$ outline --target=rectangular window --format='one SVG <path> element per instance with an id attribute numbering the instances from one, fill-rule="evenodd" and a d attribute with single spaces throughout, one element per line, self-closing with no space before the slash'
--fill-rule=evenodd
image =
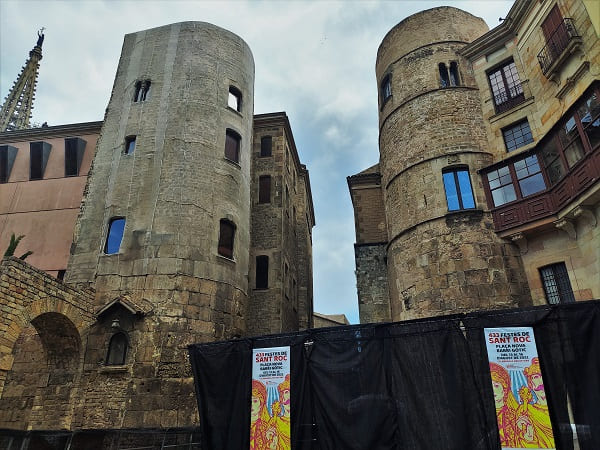
<path id="1" fill-rule="evenodd" d="M 268 279 L 269 259 L 267 255 L 261 255 L 256 257 L 256 289 L 268 289 Z"/>
<path id="2" fill-rule="evenodd" d="M 271 176 L 267 175 L 265 176 L 259 176 L 259 203 L 271 203 Z"/>
<path id="3" fill-rule="evenodd" d="M 474 199 L 468 169 L 451 169 L 443 171 L 443 179 L 447 202 L 448 204 L 448 210 L 451 211 L 476 208 L 475 207 Z"/>
<path id="4" fill-rule="evenodd" d="M 540 268 L 539 270 L 542 281 L 547 302 L 550 304 L 569 303 L 575 302 L 575 300 L 565 264 L 562 262 Z"/>
<path id="5" fill-rule="evenodd" d="M 65 176 L 78 176 L 86 145 L 86 141 L 80 138 L 65 138 Z"/>
<path id="6" fill-rule="evenodd" d="M 233 259 L 234 236 L 235 234 L 235 225 L 231 222 L 225 219 L 220 219 L 220 227 L 218 247 L 218 254 L 227 258 Z"/>
<path id="7" fill-rule="evenodd" d="M 518 161 L 513 164 L 517 178 L 518 179 L 522 197 L 526 197 L 546 189 L 545 182 L 536 155 L 533 155 Z"/>
<path id="8" fill-rule="evenodd" d="M 272 154 L 272 137 L 270 136 L 263 136 L 261 139 L 261 149 L 260 156 L 263 157 L 270 157 Z"/>
<path id="9" fill-rule="evenodd" d="M 110 219 L 108 230 L 104 251 L 105 254 L 114 254 L 119 252 L 120 247 L 122 240 L 124 232 L 125 222 L 125 218 L 120 217 Z"/>
<path id="10" fill-rule="evenodd" d="M 387 75 L 383 80 L 380 87 L 382 105 L 392 96 L 391 83 L 391 76 Z"/>
<path id="11" fill-rule="evenodd" d="M 30 142 L 30 180 L 38 180 L 43 178 L 45 167 L 49 153 L 49 144 L 42 142 Z"/>
<path id="12" fill-rule="evenodd" d="M 8 146 L 0 146 L 0 183 L 6 183 L 9 177 L 8 162 Z"/>
<path id="13" fill-rule="evenodd" d="M 533 137 L 527 120 L 525 120 L 507 127 L 502 130 L 504 140 L 507 151 L 509 152 L 533 142 Z"/>
<path id="14" fill-rule="evenodd" d="M 136 136 L 126 136 L 125 141 L 124 154 L 127 155 L 134 153 L 136 144 Z"/>
<path id="15" fill-rule="evenodd" d="M 501 66 L 487 73 L 494 103 L 496 113 L 501 113 L 519 104 L 525 100 L 524 94 L 523 90 L 514 61 L 510 60 Z"/>
<path id="16" fill-rule="evenodd" d="M 239 163 L 239 154 L 241 138 L 239 134 L 232 130 L 228 129 L 226 131 L 225 156 L 227 159 L 237 163 Z"/>
<path id="17" fill-rule="evenodd" d="M 241 92 L 236 88 L 232 86 L 229 87 L 228 102 L 228 107 L 235 110 L 236 111 L 241 112 L 241 108 L 242 96 Z"/>
<path id="18" fill-rule="evenodd" d="M 505 166 L 492 171 L 487 174 L 488 183 L 492 196 L 495 207 L 514 201 L 517 198 L 510 171 L 508 166 Z"/>

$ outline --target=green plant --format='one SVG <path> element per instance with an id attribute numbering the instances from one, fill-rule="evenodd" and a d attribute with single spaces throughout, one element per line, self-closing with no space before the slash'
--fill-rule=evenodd
<path id="1" fill-rule="evenodd" d="M 14 236 L 16 234 L 12 233 L 9 245 L 4 254 L 4 258 L 13 256 L 19 243 L 24 237 L 24 235 Z M 28 251 L 22 255 L 17 258 L 24 260 L 34 252 Z"/>

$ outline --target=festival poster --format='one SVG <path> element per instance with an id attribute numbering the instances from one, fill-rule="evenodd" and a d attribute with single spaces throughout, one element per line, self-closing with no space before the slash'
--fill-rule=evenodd
<path id="1" fill-rule="evenodd" d="M 533 330 L 531 327 L 512 327 L 508 328 L 484 328 L 486 342 L 500 438 L 502 449 L 554 449 L 555 445 L 548 407 Z"/>
<path id="2" fill-rule="evenodd" d="M 251 416 L 250 439 L 250 450 L 291 450 L 290 403 L 290 346 L 284 347 L 258 348 L 253 350 Z"/>

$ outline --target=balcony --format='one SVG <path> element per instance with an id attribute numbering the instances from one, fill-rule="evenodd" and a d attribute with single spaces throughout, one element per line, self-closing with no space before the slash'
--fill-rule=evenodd
<path id="1" fill-rule="evenodd" d="M 600 145 L 588 153 L 560 180 L 551 187 L 537 194 L 529 196 L 495 208 L 492 211 L 495 231 L 500 232 L 542 219 L 548 218 L 555 215 L 585 191 L 597 184 L 600 177 Z"/>
<path id="2" fill-rule="evenodd" d="M 513 83 L 508 89 L 508 91 L 504 91 L 500 92 L 493 97 L 494 105 L 496 114 L 500 114 L 513 108 L 525 101 L 525 95 L 523 89 L 523 85 L 520 83 Z"/>
<path id="3" fill-rule="evenodd" d="M 552 79 L 555 77 L 559 69 L 569 56 L 572 53 L 580 48 L 582 41 L 576 30 L 572 18 L 564 18 L 554 32 L 546 39 L 547 45 L 542 48 L 538 55 L 538 59 L 543 73 L 547 78 Z"/>

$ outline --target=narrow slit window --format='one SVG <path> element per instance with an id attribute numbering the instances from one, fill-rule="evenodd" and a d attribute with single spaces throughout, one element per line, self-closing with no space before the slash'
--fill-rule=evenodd
<path id="1" fill-rule="evenodd" d="M 136 136 L 129 136 L 125 138 L 125 143 L 124 154 L 127 155 L 133 154 L 135 150 L 136 144 Z"/>
<path id="2" fill-rule="evenodd" d="M 227 129 L 226 131 L 225 154 L 225 158 L 236 163 L 239 163 L 239 155 L 241 139 L 240 135 L 231 129 Z"/>
<path id="3" fill-rule="evenodd" d="M 112 218 L 109 223 L 107 237 L 104 250 L 105 254 L 115 254 L 119 252 L 120 247 L 122 240 L 124 232 L 125 224 L 125 218 L 119 217 L 117 218 Z"/>
<path id="4" fill-rule="evenodd" d="M 236 88 L 232 86 L 229 87 L 228 102 L 228 106 L 236 111 L 241 112 L 242 102 L 242 95 L 240 91 Z"/>
<path id="5" fill-rule="evenodd" d="M 259 176 L 259 203 L 271 203 L 271 175 Z"/>
<path id="6" fill-rule="evenodd" d="M 141 80 L 136 82 L 135 86 L 134 97 L 133 102 L 141 102 L 146 101 L 149 97 L 151 86 L 151 80 Z"/>
<path id="7" fill-rule="evenodd" d="M 392 76 L 389 75 L 385 76 L 381 84 L 380 88 L 382 104 L 384 104 L 392 95 L 391 81 L 391 77 Z"/>
<path id="8" fill-rule="evenodd" d="M 440 63 L 439 62 L 438 67 L 440 78 L 440 87 L 443 88 L 449 87 L 450 83 L 447 67 L 445 63 Z"/>
<path id="9" fill-rule="evenodd" d="M 261 147 L 260 156 L 263 157 L 270 157 L 272 154 L 272 136 L 263 136 L 261 139 Z"/>
<path id="10" fill-rule="evenodd" d="M 231 221 L 224 219 L 220 219 L 220 229 L 218 247 L 218 254 L 227 258 L 233 259 L 234 238 L 235 234 L 235 226 Z"/>
<path id="11" fill-rule="evenodd" d="M 449 77 L 450 75 L 450 86 L 460 86 L 460 79 L 459 74 L 458 65 L 456 61 L 452 61 L 450 64 Z"/>
<path id="12" fill-rule="evenodd" d="M 264 255 L 256 256 L 256 289 L 268 289 L 268 280 L 269 260 L 268 256 Z"/>
<path id="13" fill-rule="evenodd" d="M 120 332 L 113 335 L 110 340 L 106 360 L 106 365 L 124 365 L 126 360 L 126 356 L 128 347 L 128 341 L 127 337 L 124 332 Z"/>
<path id="14" fill-rule="evenodd" d="M 46 163 L 48 159 L 50 150 L 50 145 L 44 142 L 30 142 L 30 180 L 38 180 L 42 179 L 44 174 Z"/>
<path id="15" fill-rule="evenodd" d="M 8 146 L 0 146 L 0 183 L 6 183 L 9 177 L 8 162 Z"/>

